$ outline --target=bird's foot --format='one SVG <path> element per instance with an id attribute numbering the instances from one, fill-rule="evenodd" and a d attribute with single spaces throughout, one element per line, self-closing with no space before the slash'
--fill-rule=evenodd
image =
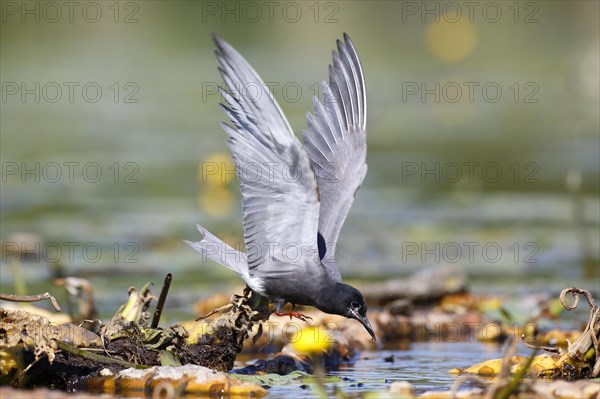
<path id="1" fill-rule="evenodd" d="M 275 311 L 277 312 L 273 312 L 278 316 L 289 316 L 291 320 L 294 317 L 299 319 L 305 322 L 310 319 L 312 321 L 312 317 L 306 315 L 298 312 L 293 311 L 289 312 L 283 312 Z"/>

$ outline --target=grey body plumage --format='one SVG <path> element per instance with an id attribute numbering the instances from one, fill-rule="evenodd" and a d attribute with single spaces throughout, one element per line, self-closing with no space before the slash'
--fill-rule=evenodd
<path id="1" fill-rule="evenodd" d="M 329 82 L 322 82 L 323 102 L 314 97 L 314 114 L 307 114 L 308 128 L 303 134 L 304 147 L 298 140 L 277 103 L 259 76 L 239 53 L 221 38 L 214 36 L 219 69 L 227 88 L 220 90 L 226 104 L 220 105 L 234 126 L 221 123 L 228 136 L 227 143 L 237 170 L 242 198 L 244 236 L 246 253 L 236 251 L 199 225 L 203 238 L 200 242 L 185 242 L 196 250 L 239 274 L 251 289 L 268 298 L 280 309 L 286 302 L 314 306 L 328 313 L 338 314 L 359 320 L 375 340 L 374 334 L 366 316 L 366 304 L 359 290 L 341 282 L 341 276 L 335 257 L 335 248 L 341 228 L 366 173 L 366 91 L 363 71 L 354 46 L 346 34 L 343 41 L 337 41 L 337 52 L 333 51 L 333 63 L 329 68 Z"/>

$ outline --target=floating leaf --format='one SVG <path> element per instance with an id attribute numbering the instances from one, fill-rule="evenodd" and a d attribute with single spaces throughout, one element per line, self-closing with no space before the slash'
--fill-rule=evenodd
<path id="1" fill-rule="evenodd" d="M 488 360 L 470 367 L 462 371 L 462 373 L 466 373 L 484 375 L 490 376 L 491 375 L 495 375 L 499 373 L 503 363 L 503 359 L 491 359 L 493 360 Z M 524 362 L 527 358 L 520 356 L 513 356 L 511 359 L 511 363 L 515 364 Z"/>

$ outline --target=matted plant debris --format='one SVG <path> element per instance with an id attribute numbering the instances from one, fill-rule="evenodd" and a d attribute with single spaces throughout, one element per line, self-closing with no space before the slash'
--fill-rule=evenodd
<path id="1" fill-rule="evenodd" d="M 22 388 L 44 385 L 69 390 L 87 390 L 91 392 L 114 394 L 118 392 L 181 395 L 217 394 L 262 396 L 268 392 L 261 385 L 275 385 L 296 380 L 274 378 L 275 375 L 293 375 L 299 371 L 310 373 L 317 367 L 337 368 L 341 363 L 351 361 L 360 349 L 371 348 L 372 343 L 361 340 L 360 330 L 351 322 L 313 313 L 314 319 L 307 323 L 278 318 L 268 321 L 271 314 L 266 299 L 247 290 L 241 295 L 233 295 L 229 303 L 188 324 L 158 328 L 159 309 L 155 310 L 152 321 L 149 310 L 155 299 L 148 284 L 141 289 L 129 288 L 127 301 L 108 322 L 88 320 L 80 326 L 71 323 L 53 324 L 48 318 L 21 310 L 0 309 L 0 382 Z M 454 392 L 459 397 L 542 397 L 553 389 L 567 397 L 593 397 L 599 393 L 589 378 L 597 377 L 599 368 L 598 347 L 600 328 L 600 312 L 589 292 L 575 288 L 567 288 L 560 294 L 560 301 L 567 311 L 575 310 L 580 296 L 584 296 L 590 308 L 589 319 L 583 332 L 569 335 L 577 338 L 566 346 L 543 346 L 537 341 L 538 333 L 524 328 L 504 335 L 523 334 L 524 344 L 535 348 L 534 355 L 527 357 L 515 356 L 516 341 L 504 358 L 489 360 L 463 370 L 454 369 L 459 381 L 479 381 L 482 387 L 478 390 Z M 495 298 L 479 299 L 462 294 L 447 294 L 431 305 L 428 312 L 426 307 L 401 311 L 393 307 L 373 311 L 375 328 L 385 337 L 394 335 L 404 322 L 417 322 L 422 315 L 442 315 L 452 324 L 452 309 L 471 309 L 455 313 L 461 317 L 469 317 L 485 304 L 494 303 L 494 308 L 502 309 L 502 303 Z M 295 342 L 287 323 L 312 324 L 321 328 L 324 336 L 333 340 L 325 352 L 316 359 L 309 354 L 297 353 L 292 345 L 280 346 L 281 351 L 270 358 L 233 371 L 254 376 L 240 377 L 244 383 L 221 372 L 231 370 L 245 343 L 258 348 L 275 343 Z M 542 384 L 539 379 L 579 380 L 572 384 Z M 340 389 L 344 387 L 343 383 L 329 381 Z M 541 350 L 552 352 L 546 355 L 536 354 Z M 567 300 L 569 294 L 574 297 L 572 305 Z M 265 374 L 272 377 L 257 378 Z M 446 393 L 437 392 L 441 398 Z M 498 322 L 501 331 L 504 325 Z"/>
<path id="2" fill-rule="evenodd" d="M 233 363 L 254 325 L 264 322 L 270 315 L 265 299 L 246 290 L 243 296 L 234 296 L 227 312 L 221 314 L 200 333 L 195 329 L 192 334 L 178 324 L 167 328 L 151 328 L 147 326 L 149 318 L 147 311 L 154 297 L 150 294 L 149 283 L 139 291 L 133 288 L 129 289 L 129 299 L 106 325 L 100 322 L 82 324 L 94 331 L 69 323 L 54 326 L 47 318 L 23 311 L 0 309 L 1 326 L 0 331 L 0 374 L 2 383 L 22 387 L 41 385 L 51 385 L 68 390 L 97 374 L 101 370 L 108 370 L 112 373 L 128 368 L 145 368 L 164 365 L 173 366 L 189 364 L 204 366 L 216 371 L 227 371 L 233 368 Z"/>

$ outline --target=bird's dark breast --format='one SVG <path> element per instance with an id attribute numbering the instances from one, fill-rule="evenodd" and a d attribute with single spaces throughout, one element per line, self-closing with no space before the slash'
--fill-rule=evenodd
<path id="1" fill-rule="evenodd" d="M 267 288 L 267 297 L 274 301 L 281 300 L 285 302 L 289 302 L 295 305 L 307 305 L 312 306 L 316 305 L 312 301 L 310 295 L 307 295 L 307 291 L 299 289 L 301 287 L 290 285 L 285 284 L 275 287 Z"/>
<path id="2" fill-rule="evenodd" d="M 286 279 L 277 279 L 267 280 L 265 285 L 267 297 L 273 300 L 282 300 L 297 305 L 318 306 L 314 299 L 319 297 L 318 292 L 322 289 L 323 281 L 328 276 L 316 276 L 303 276 L 302 278 Z"/>

